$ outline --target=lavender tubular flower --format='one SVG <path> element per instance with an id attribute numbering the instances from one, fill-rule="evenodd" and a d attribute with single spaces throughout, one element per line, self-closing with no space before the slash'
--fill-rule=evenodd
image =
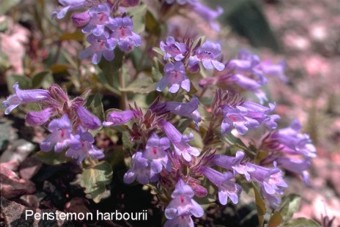
<path id="1" fill-rule="evenodd" d="M 28 113 L 27 112 L 26 119 L 26 123 L 32 126 L 36 126 L 41 125 L 47 122 L 50 118 L 54 111 L 52 108 L 46 108 L 40 111 L 32 111 Z"/>
<path id="2" fill-rule="evenodd" d="M 77 134 L 73 135 L 72 136 L 69 142 L 69 147 L 65 154 L 73 159 L 76 159 L 78 164 L 79 164 L 87 157 L 91 157 L 96 159 L 100 159 L 104 157 L 103 151 L 98 149 L 97 148 L 93 146 L 94 139 L 92 135 L 88 132 L 81 128 L 79 128 L 77 132 Z"/>
<path id="3" fill-rule="evenodd" d="M 60 19 L 64 18 L 68 11 L 73 10 L 79 9 L 84 7 L 86 2 L 86 0 L 59 0 L 59 2 L 62 6 L 62 8 L 53 12 L 52 15 L 54 17 L 58 17 L 56 18 Z"/>
<path id="4" fill-rule="evenodd" d="M 149 162 L 151 170 L 151 178 L 155 175 L 161 172 L 163 168 L 169 170 L 170 170 L 170 163 L 166 152 L 170 147 L 170 142 L 167 137 L 161 138 L 160 138 L 155 134 L 153 134 L 149 139 L 147 142 L 145 150 L 143 153 L 143 157 L 149 160 Z"/>
<path id="5" fill-rule="evenodd" d="M 184 64 L 181 62 L 177 62 L 173 63 L 167 63 L 164 68 L 165 75 L 164 76 L 157 84 L 156 90 L 159 91 L 163 91 L 167 85 L 169 88 L 169 92 L 171 93 L 175 93 L 179 91 L 179 88 L 181 88 L 188 92 L 190 91 L 190 81 L 186 76 Z"/>
<path id="6" fill-rule="evenodd" d="M 149 164 L 148 159 L 144 158 L 142 152 L 138 151 L 132 157 L 132 165 L 128 172 L 124 174 L 124 183 L 129 184 L 136 180 L 140 183 L 142 184 L 146 184 L 150 182 L 150 179 L 153 183 L 156 179 L 152 178 Z"/>
<path id="7" fill-rule="evenodd" d="M 290 154 L 300 154 L 306 157 L 310 157 L 312 158 L 316 157 L 316 150 L 309 136 L 309 135 L 300 133 L 301 128 L 301 124 L 296 120 L 291 123 L 290 127 L 278 130 L 271 135 L 268 140 L 274 141 L 280 143 L 281 146 L 281 150 L 285 153 Z"/>
<path id="8" fill-rule="evenodd" d="M 71 123 L 69 118 L 66 114 L 61 117 L 62 118 L 52 120 L 48 125 L 48 129 L 51 133 L 40 145 L 41 150 L 46 152 L 52 150 L 53 148 L 55 152 L 60 152 L 67 148 L 69 144 L 71 137 L 72 128 Z"/>
<path id="9" fill-rule="evenodd" d="M 101 126 L 101 122 L 100 122 L 99 118 L 94 115 L 85 108 L 82 106 L 80 106 L 76 108 L 76 113 L 81 124 L 84 128 L 89 129 L 97 129 Z"/>
<path id="10" fill-rule="evenodd" d="M 217 21 L 217 17 L 218 17 L 224 12 L 222 7 L 217 7 L 216 11 L 212 9 L 199 2 L 194 2 L 196 3 L 192 4 L 193 8 L 194 11 L 206 21 L 210 24 L 211 28 L 215 30 L 216 31 L 220 31 L 220 27 Z"/>
<path id="11" fill-rule="evenodd" d="M 71 18 L 73 23 L 75 26 L 80 28 L 86 26 L 89 22 L 91 18 L 89 12 L 87 11 L 83 12 L 77 13 L 73 13 Z"/>
<path id="12" fill-rule="evenodd" d="M 255 164 L 248 163 L 247 165 L 254 168 L 256 170 L 251 172 L 250 173 L 250 178 L 255 181 L 259 184 L 261 188 L 261 192 L 264 197 L 269 203 L 274 208 L 278 206 L 281 200 L 281 198 L 280 198 L 284 191 L 288 186 L 286 182 L 284 181 L 281 170 L 277 168 L 275 162 L 274 164 L 274 168 L 267 168 L 255 165 Z"/>
<path id="13" fill-rule="evenodd" d="M 5 113 L 7 115 L 14 109 L 20 105 L 22 104 L 33 103 L 37 103 L 41 102 L 46 101 L 50 99 L 50 95 L 48 91 L 47 90 L 39 89 L 35 89 L 21 90 L 18 83 L 13 84 L 13 89 L 15 93 L 15 94 L 11 95 L 4 101 L 3 102 L 3 106 L 6 108 Z"/>
<path id="14" fill-rule="evenodd" d="M 271 129 L 275 129 L 277 126 L 276 120 L 280 119 L 278 115 L 270 115 L 270 112 L 276 107 L 272 104 L 269 104 L 269 108 L 256 103 L 247 101 L 237 105 L 236 106 L 226 105 L 223 107 L 224 119 L 221 125 L 221 132 L 222 134 L 230 132 L 234 128 L 242 135 L 246 134 L 249 129 L 253 129 L 258 128 L 263 123 L 267 128 Z"/>
<path id="15" fill-rule="evenodd" d="M 122 51 L 127 52 L 131 51 L 134 47 L 137 47 L 141 45 L 141 37 L 137 34 L 133 32 L 133 22 L 131 18 L 129 17 L 118 17 L 114 18 L 110 18 L 109 24 L 107 25 L 108 27 L 112 32 L 111 38 L 114 40 Z"/>
<path id="16" fill-rule="evenodd" d="M 173 145 L 176 153 L 178 156 L 182 156 L 187 162 L 190 162 L 192 159 L 191 155 L 197 157 L 200 153 L 198 149 L 190 146 L 188 143 L 188 138 L 182 135 L 171 123 L 164 121 L 160 123 L 163 130 Z"/>
<path id="17" fill-rule="evenodd" d="M 188 103 L 174 102 L 166 102 L 165 105 L 165 109 L 175 114 L 193 119 L 195 121 L 196 125 L 201 121 L 201 117 L 200 114 L 197 109 L 198 109 L 199 101 L 197 97 L 193 97 Z"/>
<path id="18" fill-rule="evenodd" d="M 164 56 L 164 60 L 168 60 L 168 59 L 172 58 L 176 61 L 180 61 L 184 59 L 185 56 L 184 55 L 187 51 L 187 49 L 186 44 L 182 43 L 176 42 L 174 38 L 170 36 L 170 37 L 167 38 L 165 42 L 161 41 L 160 43 L 160 47 L 163 52 L 165 53 Z"/>
<path id="19" fill-rule="evenodd" d="M 218 195 L 219 201 L 222 205 L 226 205 L 228 201 L 228 197 L 232 202 L 233 204 L 237 204 L 238 202 L 238 196 L 240 192 L 241 188 L 238 184 L 235 183 L 234 175 L 232 173 L 228 172 L 227 172 L 223 174 L 209 167 L 201 167 L 200 172 L 215 185 L 218 189 Z"/>
<path id="20" fill-rule="evenodd" d="M 275 131 L 265 138 L 261 146 L 271 152 L 267 158 L 262 161 L 267 163 L 267 160 L 276 161 L 279 166 L 290 171 L 300 175 L 306 183 L 308 181 L 308 177 L 307 170 L 311 165 L 311 159 L 316 157 L 316 149 L 312 143 L 309 135 L 300 133 L 301 127 L 300 123 L 295 119 L 289 127 Z"/>
<path id="21" fill-rule="evenodd" d="M 215 43 L 208 41 L 204 42 L 200 47 L 195 50 L 194 55 L 189 58 L 189 64 L 190 68 L 196 68 L 199 62 L 201 62 L 204 68 L 211 70 L 214 69 L 220 71 L 224 70 L 225 66 L 224 64 L 217 60 L 221 55 L 221 47 L 219 43 Z"/>
<path id="22" fill-rule="evenodd" d="M 85 34 L 92 34 L 96 36 L 100 36 L 103 35 L 106 37 L 110 36 L 109 35 L 107 31 L 105 34 L 105 28 L 109 21 L 110 12 L 110 8 L 108 4 L 101 4 L 96 6 L 89 9 L 88 14 L 90 17 L 90 19 L 88 23 L 82 30 Z"/>
<path id="23" fill-rule="evenodd" d="M 124 124 L 133 119 L 136 117 L 136 113 L 132 110 L 125 110 L 127 111 L 123 111 L 117 112 L 119 111 L 113 111 L 108 114 L 107 119 L 107 120 L 103 122 L 103 126 L 107 127 L 112 126 L 120 125 Z"/>
<path id="24" fill-rule="evenodd" d="M 281 61 L 281 62 L 277 64 L 273 64 L 268 61 L 263 61 L 258 67 L 264 74 L 275 77 L 285 82 L 289 81 L 288 80 L 287 76 L 285 74 L 285 68 L 286 66 L 284 61 Z"/>
<path id="25" fill-rule="evenodd" d="M 232 83 L 237 85 L 246 90 L 253 91 L 262 103 L 267 100 L 267 98 L 264 92 L 259 89 L 264 85 L 268 80 L 266 76 L 271 76 L 276 77 L 284 81 L 288 81 L 284 73 L 285 66 L 283 62 L 279 64 L 273 64 L 268 61 L 261 61 L 258 56 L 249 52 L 245 50 L 241 50 L 238 55 L 238 58 L 230 60 L 227 66 L 228 69 L 233 70 L 232 74 L 221 75 L 218 81 L 225 84 Z"/>
<path id="26" fill-rule="evenodd" d="M 106 60 L 110 61 L 114 59 L 114 53 L 113 51 L 116 45 L 116 41 L 112 39 L 108 39 L 104 36 L 95 36 L 91 34 L 87 38 L 87 40 L 90 44 L 91 45 L 84 50 L 80 52 L 80 58 L 82 59 L 91 58 L 92 63 L 94 64 L 98 64 L 103 56 Z"/>
<path id="27" fill-rule="evenodd" d="M 202 217 L 204 213 L 203 209 L 197 202 L 193 200 L 194 192 L 190 186 L 184 183 L 183 179 L 179 179 L 177 183 L 174 191 L 172 194 L 172 199 L 168 206 L 166 207 L 165 211 L 165 215 L 168 220 L 165 224 L 165 226 L 193 226 L 193 222 L 191 218 L 192 215 L 196 217 Z"/>

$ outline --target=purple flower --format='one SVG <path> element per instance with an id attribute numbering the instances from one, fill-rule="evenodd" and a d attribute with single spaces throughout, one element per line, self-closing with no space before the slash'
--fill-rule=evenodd
<path id="1" fill-rule="evenodd" d="M 239 58 L 230 60 L 228 67 L 233 68 L 240 71 L 249 72 L 253 71 L 256 66 L 260 64 L 260 58 L 256 55 L 249 52 L 245 50 L 240 50 L 238 54 L 238 57 Z"/>
<path id="2" fill-rule="evenodd" d="M 156 174 L 160 173 L 161 172 L 163 168 L 170 170 L 170 163 L 168 158 L 167 151 L 170 147 L 170 142 L 167 137 L 163 138 L 159 138 L 156 134 L 153 134 L 149 139 L 147 142 L 145 150 L 143 153 L 143 157 L 149 160 L 149 164 L 151 169 L 151 178 Z"/>
<path id="3" fill-rule="evenodd" d="M 72 126 L 69 118 L 66 114 L 61 117 L 62 118 L 52 120 L 48 125 L 48 129 L 51 133 L 40 145 L 41 150 L 46 152 L 52 150 L 53 148 L 55 152 L 60 152 L 67 148 L 69 144 L 71 138 Z"/>
<path id="4" fill-rule="evenodd" d="M 77 13 L 73 13 L 71 18 L 73 23 L 76 27 L 80 27 L 80 28 L 85 26 L 89 23 L 91 18 L 89 12 L 87 11 L 83 12 Z"/>
<path id="5" fill-rule="evenodd" d="M 131 167 L 124 175 L 124 183 L 129 184 L 136 180 L 140 183 L 142 184 L 146 184 L 150 182 L 150 181 L 153 182 L 157 180 L 157 175 L 151 176 L 151 170 L 150 168 L 148 159 L 144 158 L 142 152 L 138 151 L 132 157 L 131 163 L 132 163 Z"/>
<path id="6" fill-rule="evenodd" d="M 36 102 L 40 102 L 47 101 L 50 99 L 50 95 L 48 91 L 47 90 L 39 89 L 35 89 L 21 90 L 18 83 L 13 84 L 13 89 L 15 93 L 15 94 L 10 95 L 3 103 L 4 108 L 6 108 L 5 113 L 7 115 L 14 109 L 18 106 L 22 104 L 24 104 Z"/>
<path id="7" fill-rule="evenodd" d="M 88 24 L 82 30 L 85 34 L 89 34 L 89 33 L 94 35 L 97 36 L 105 35 L 105 37 L 108 37 L 109 33 L 104 34 L 106 25 L 109 23 L 110 12 L 110 8 L 108 4 L 100 4 L 96 6 L 91 8 L 88 12 L 89 16 L 90 16 L 90 20 Z"/>
<path id="8" fill-rule="evenodd" d="M 259 64 L 258 69 L 260 70 L 266 75 L 275 77 L 287 83 L 288 79 L 285 74 L 285 68 L 286 66 L 284 61 L 281 61 L 281 62 L 277 64 L 273 64 L 269 61 L 264 61 Z"/>
<path id="9" fill-rule="evenodd" d="M 166 102 L 165 104 L 165 108 L 166 110 L 171 112 L 171 113 L 186 117 L 193 119 L 195 121 L 196 125 L 201 121 L 201 117 L 200 114 L 197 109 L 198 109 L 199 101 L 197 97 L 193 97 L 190 101 L 186 103 L 178 102 Z"/>
<path id="10" fill-rule="evenodd" d="M 224 8 L 219 7 L 215 10 L 212 9 L 199 2 L 195 2 L 193 5 L 193 10 L 206 21 L 210 24 L 211 28 L 212 28 L 216 31 L 219 31 L 220 29 L 219 25 L 217 21 L 217 17 L 218 17 L 224 12 L 223 9 Z"/>
<path id="11" fill-rule="evenodd" d="M 259 89 L 268 81 L 266 76 L 269 75 L 280 78 L 285 81 L 288 80 L 284 74 L 285 67 L 283 62 L 279 64 L 272 64 L 268 61 L 261 61 L 258 56 L 249 52 L 245 50 L 241 50 L 238 55 L 238 59 L 231 59 L 227 66 L 229 70 L 227 70 L 227 74 L 221 75 L 217 83 L 221 83 L 228 84 L 232 83 L 237 85 L 246 90 L 254 92 L 256 96 L 260 99 L 261 103 L 267 100 L 265 93 Z M 232 74 L 230 74 L 230 70 L 234 70 Z"/>
<path id="12" fill-rule="evenodd" d="M 281 170 L 277 168 L 275 162 L 273 168 L 268 168 L 249 163 L 247 163 L 248 166 L 254 168 L 255 170 L 251 172 L 250 171 L 250 176 L 251 180 L 255 181 L 260 185 L 262 194 L 267 200 L 270 204 L 273 207 L 277 207 L 279 204 L 281 195 L 284 193 L 285 188 L 289 187 L 288 186 L 286 182 L 284 181 Z"/>
<path id="13" fill-rule="evenodd" d="M 112 39 L 108 39 L 104 36 L 95 36 L 91 34 L 87 38 L 87 40 L 90 44 L 91 45 L 84 50 L 80 52 L 80 58 L 82 59 L 91 58 L 93 64 L 98 64 L 103 56 L 106 60 L 111 61 L 114 59 L 114 51 L 113 51 L 116 45 L 116 42 Z"/>
<path id="14" fill-rule="evenodd" d="M 316 157 L 316 150 L 308 134 L 304 134 L 300 133 L 301 128 L 301 124 L 298 122 L 300 121 L 294 120 L 289 127 L 282 129 L 279 130 L 271 134 L 268 140 L 272 142 L 273 143 L 275 142 L 280 144 L 280 150 L 285 153 L 287 154 L 298 155 L 303 155 L 304 157 L 308 157 L 312 158 Z"/>
<path id="15" fill-rule="evenodd" d="M 250 178 L 250 174 L 248 173 L 255 171 L 255 169 L 247 164 L 248 163 L 241 163 L 245 156 L 245 153 L 242 151 L 237 151 L 235 157 L 228 156 L 226 155 L 222 155 L 218 154 L 213 156 L 212 163 L 213 164 L 226 169 L 226 170 L 233 171 L 235 175 L 237 173 L 245 176 L 245 177 L 249 182 Z"/>
<path id="16" fill-rule="evenodd" d="M 101 122 L 99 119 L 99 118 L 92 114 L 92 113 L 82 106 L 78 106 L 77 108 L 76 106 L 76 113 L 82 127 L 86 128 L 87 129 L 93 129 L 91 130 L 97 129 L 101 126 Z"/>
<path id="17" fill-rule="evenodd" d="M 89 157 L 97 159 L 100 159 L 104 157 L 103 151 L 94 147 L 93 142 L 94 144 L 94 139 L 92 135 L 88 132 L 81 128 L 79 128 L 76 135 L 72 135 L 71 139 L 69 143 L 69 148 L 66 152 L 65 155 L 73 159 L 76 159 L 78 164 L 80 164 L 85 158 Z"/>
<path id="18" fill-rule="evenodd" d="M 113 111 L 109 113 L 107 117 L 107 121 L 104 121 L 103 124 L 105 127 L 112 126 L 120 125 L 124 124 L 133 119 L 136 118 L 136 112 L 132 110 L 127 110 L 125 111 Z"/>
<path id="19" fill-rule="evenodd" d="M 166 150 L 168 150 L 170 146 L 170 141 L 166 138 L 160 138 L 154 133 L 147 142 L 146 147 L 144 152 L 139 151 L 135 153 L 132 157 L 132 163 L 131 167 L 128 171 L 124 176 L 124 182 L 129 184 L 136 180 L 142 184 L 146 184 L 150 182 L 154 182 L 158 180 L 158 174 L 164 169 L 170 170 L 170 164 Z"/>
<path id="20" fill-rule="evenodd" d="M 58 17 L 56 18 L 60 19 L 64 18 L 68 11 L 73 10 L 79 9 L 85 6 L 87 4 L 85 4 L 87 0 L 59 0 L 59 2 L 62 6 L 62 8 L 53 12 L 52 15 L 54 17 Z"/>
<path id="21" fill-rule="evenodd" d="M 167 38 L 165 42 L 161 41 L 160 43 L 160 47 L 163 52 L 165 53 L 164 56 L 164 60 L 168 60 L 170 58 L 174 58 L 176 62 L 177 61 L 180 61 L 184 59 L 184 55 L 187 51 L 187 49 L 186 44 L 182 43 L 176 42 L 174 38 L 170 36 L 170 37 Z"/>
<path id="22" fill-rule="evenodd" d="M 197 202 L 193 200 L 194 192 L 190 186 L 184 183 L 182 179 L 179 179 L 178 183 L 177 183 L 174 191 L 172 194 L 172 199 L 168 206 L 166 207 L 165 211 L 165 215 L 167 219 L 171 219 L 164 226 L 177 226 L 177 224 L 181 224 L 180 226 L 192 226 L 192 220 L 190 216 L 192 215 L 196 217 L 203 217 L 204 212 L 201 206 Z"/>
<path id="23" fill-rule="evenodd" d="M 192 156 L 193 156 L 197 157 L 200 153 L 198 149 L 190 146 L 188 142 L 191 138 L 184 136 L 170 123 L 166 121 L 162 121 L 164 122 L 161 122 L 161 126 L 166 135 L 173 145 L 174 147 L 175 152 L 178 156 L 182 156 L 185 160 L 189 162 L 192 160 Z"/>
<path id="24" fill-rule="evenodd" d="M 223 110 L 224 118 L 221 125 L 221 132 L 222 134 L 230 132 L 234 128 L 242 135 L 246 134 L 249 129 L 253 129 L 258 128 L 261 124 L 265 125 L 268 129 L 275 129 L 277 126 L 276 120 L 279 119 L 279 115 L 269 115 L 275 107 L 273 104 L 269 104 L 269 108 L 256 103 L 248 101 L 239 104 L 234 106 L 232 105 L 224 105 Z"/>
<path id="25" fill-rule="evenodd" d="M 191 217 L 191 215 L 181 215 L 183 216 L 178 216 L 172 219 L 166 221 L 166 224 L 165 222 L 164 227 L 194 227 L 194 223 Z"/>
<path id="26" fill-rule="evenodd" d="M 46 108 L 40 111 L 31 111 L 27 113 L 26 118 L 26 123 L 32 126 L 36 126 L 41 125 L 47 122 L 50 118 L 54 111 L 52 108 Z"/>
<path id="27" fill-rule="evenodd" d="M 241 188 L 238 184 L 235 183 L 235 179 L 233 174 L 229 172 L 227 172 L 223 174 L 209 167 L 201 167 L 200 170 L 201 173 L 218 188 L 218 195 L 219 201 L 222 205 L 226 205 L 228 201 L 228 197 L 232 202 L 233 204 L 237 204 L 238 202 L 238 196 L 240 192 Z"/>
<path id="28" fill-rule="evenodd" d="M 205 69 L 210 69 L 210 70 L 215 68 L 216 70 L 220 71 L 224 70 L 225 66 L 224 64 L 217 60 L 220 57 L 221 53 L 221 47 L 219 43 L 214 43 L 210 41 L 207 41 L 204 43 L 198 48 L 194 51 L 194 55 L 189 58 L 189 64 L 190 68 L 194 69 L 198 67 L 198 64 L 200 61 Z"/>
<path id="29" fill-rule="evenodd" d="M 301 124 L 295 119 L 289 127 L 275 131 L 265 138 L 262 142 L 262 147 L 270 152 L 268 157 L 262 161 L 265 163 L 276 161 L 279 166 L 290 171 L 298 174 L 302 176 L 305 181 L 309 180 L 306 178 L 308 175 L 306 171 L 311 165 L 311 159 L 316 157 L 316 149 L 311 140 L 309 135 L 300 133 L 301 128 Z"/>
<path id="30" fill-rule="evenodd" d="M 111 36 L 116 42 L 119 47 L 122 51 L 127 52 L 131 51 L 134 47 L 137 47 L 141 45 L 141 37 L 137 34 L 133 32 L 133 22 L 131 18 L 129 17 L 117 17 L 115 18 L 110 18 L 110 22 L 107 26 L 112 30 L 112 34 Z"/>
<path id="31" fill-rule="evenodd" d="M 157 83 L 157 87 L 156 90 L 159 91 L 163 91 L 167 85 L 169 88 L 169 92 L 171 93 L 177 93 L 180 87 L 187 91 L 188 93 L 190 90 L 190 81 L 186 76 L 184 64 L 181 62 L 170 63 L 172 62 L 165 64 L 164 70 L 165 74 L 163 78 Z"/>

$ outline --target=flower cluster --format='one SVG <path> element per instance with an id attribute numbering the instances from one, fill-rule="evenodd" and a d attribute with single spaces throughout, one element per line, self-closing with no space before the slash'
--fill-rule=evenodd
<path id="1" fill-rule="evenodd" d="M 199 82 L 202 87 L 206 87 L 210 85 L 215 85 L 221 87 L 227 87 L 232 90 L 236 90 L 235 86 L 244 90 L 252 92 L 257 96 L 262 103 L 268 100 L 265 94 L 261 89 L 268 81 L 267 77 L 270 76 L 278 78 L 283 81 L 287 81 L 287 78 L 284 73 L 285 66 L 284 62 L 274 64 L 269 61 L 261 61 L 258 56 L 249 52 L 245 50 L 241 50 L 238 55 L 237 59 L 232 59 L 227 63 L 224 71 L 220 73 L 217 77 L 203 79 Z"/>
<path id="2" fill-rule="evenodd" d="M 145 114 L 138 107 L 120 112 L 113 111 L 108 114 L 105 126 L 114 126 L 127 123 L 132 121 L 131 134 L 131 139 L 138 144 L 145 144 L 131 158 L 131 167 L 124 176 L 124 182 L 131 183 L 135 180 L 142 184 L 155 183 L 160 187 L 169 188 L 171 184 L 177 183 L 172 194 L 172 200 L 165 210 L 167 219 L 166 226 L 193 226 L 192 216 L 199 217 L 204 214 L 196 212 L 202 209 L 193 201 L 193 196 L 203 197 L 207 196 L 207 189 L 204 185 L 205 179 L 216 188 L 218 201 L 223 205 L 227 204 L 229 200 L 237 205 L 243 186 L 239 181 L 242 177 L 246 181 L 255 183 L 263 197 L 271 207 L 275 208 L 279 206 L 284 191 L 288 186 L 283 177 L 284 172 L 279 168 L 289 169 L 295 166 L 292 171 L 305 174 L 315 150 L 311 144 L 308 136 L 297 133 L 298 127 L 293 127 L 297 130 L 287 129 L 277 130 L 277 122 L 281 116 L 272 113 L 276 105 L 271 103 L 261 104 L 243 99 L 237 94 L 230 91 L 218 90 L 211 104 L 210 114 L 212 118 L 204 142 L 204 148 L 196 147 L 189 143 L 195 139 L 192 133 L 184 134 L 178 128 L 170 119 L 177 115 L 193 121 L 197 130 L 202 119 L 199 109 L 200 101 L 195 95 L 187 102 L 168 101 L 162 102 L 158 99 L 149 107 Z M 220 72 L 232 69 L 233 75 L 239 70 L 249 76 L 253 73 L 266 82 L 266 75 L 275 75 L 283 77 L 282 67 L 260 63 L 255 55 L 248 54 L 237 60 L 231 60 L 227 65 L 220 62 L 221 52 L 220 44 L 208 41 L 204 42 L 178 42 L 172 37 L 168 37 L 166 41 L 162 41 L 160 45 L 161 61 L 165 61 L 164 76 L 157 84 L 157 90 L 161 91 L 168 85 L 170 93 L 176 93 L 180 87 L 189 92 L 190 81 L 186 73 L 196 73 L 203 69 Z M 225 136 L 231 136 L 234 130 L 238 136 L 246 136 L 247 132 L 264 125 L 269 134 L 263 140 L 260 150 L 265 150 L 271 153 L 258 164 L 245 155 L 245 151 L 237 151 L 235 156 L 223 154 L 209 147 L 209 143 L 213 143 Z M 298 168 L 298 164 L 291 156 L 300 154 L 300 163 L 305 164 Z M 216 78 L 209 79 L 218 79 L 223 77 L 217 74 Z M 185 171 L 188 167 L 192 171 Z"/>
<path id="3" fill-rule="evenodd" d="M 114 60 L 114 50 L 117 46 L 122 52 L 130 52 L 133 48 L 141 45 L 141 37 L 137 34 L 133 32 L 133 22 L 130 16 L 125 15 L 125 10 L 123 8 L 129 7 L 137 5 L 140 1 L 120 1 L 119 4 L 113 4 L 109 1 L 100 2 L 88 0 L 76 0 L 71 1 L 59 0 L 62 7 L 61 9 L 54 11 L 53 15 L 59 19 L 64 18 L 68 11 L 75 11 L 72 16 L 72 20 L 76 27 L 82 28 L 82 32 L 88 37 L 86 39 L 90 45 L 80 53 L 80 59 L 90 58 L 93 64 L 98 64 L 103 56 L 108 61 Z M 113 17 L 110 15 L 116 15 Z"/>
<path id="4" fill-rule="evenodd" d="M 193 43 L 189 43 L 177 42 L 174 38 L 170 36 L 165 41 L 161 41 L 160 48 L 163 54 L 163 59 L 165 62 L 164 71 L 164 75 L 162 79 L 157 83 L 156 91 L 163 91 L 168 85 L 170 93 L 177 93 L 179 90 L 181 88 L 188 92 L 190 91 L 190 81 L 187 76 L 187 72 L 196 72 L 200 69 L 200 64 L 206 69 L 211 70 L 215 69 L 221 72 L 225 68 L 224 64 L 220 62 L 221 54 L 221 44 L 207 41 L 200 45 L 193 46 Z"/>
<path id="5" fill-rule="evenodd" d="M 308 182 L 308 170 L 311 165 L 311 159 L 316 157 L 316 149 L 312 143 L 309 135 L 300 133 L 301 127 L 300 123 L 295 120 L 289 127 L 274 131 L 263 138 L 261 145 L 261 147 L 269 152 L 267 156 L 262 160 L 262 164 L 275 161 L 279 167 L 287 170 L 297 174 L 301 176 L 305 182 Z"/>
<path id="6" fill-rule="evenodd" d="M 70 100 L 67 94 L 57 85 L 52 85 L 48 90 L 40 89 L 34 89 L 24 90 L 20 89 L 17 83 L 13 85 L 14 94 L 8 97 L 3 103 L 3 104 L 6 109 L 4 114 L 8 114 L 20 105 L 25 104 L 34 103 L 39 104 L 43 109 L 39 111 L 31 111 L 26 114 L 26 123 L 32 126 L 42 125 L 50 121 L 48 125 L 48 129 L 51 134 L 41 143 L 41 150 L 46 152 L 53 150 L 56 152 L 66 151 L 66 156 L 76 159 L 79 164 L 87 157 L 99 159 L 104 157 L 103 151 L 94 147 L 94 137 L 87 131 L 97 129 L 101 126 L 101 121 L 84 107 L 85 101 L 83 98 L 79 97 Z"/>

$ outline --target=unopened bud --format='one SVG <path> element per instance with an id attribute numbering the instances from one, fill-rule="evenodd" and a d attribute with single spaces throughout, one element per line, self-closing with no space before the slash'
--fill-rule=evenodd
<path id="1" fill-rule="evenodd" d="M 90 20 L 90 16 L 88 12 L 89 11 L 85 11 L 85 12 L 78 13 L 74 13 L 72 16 L 72 20 L 74 25 L 77 27 L 83 27 L 88 24 Z"/>

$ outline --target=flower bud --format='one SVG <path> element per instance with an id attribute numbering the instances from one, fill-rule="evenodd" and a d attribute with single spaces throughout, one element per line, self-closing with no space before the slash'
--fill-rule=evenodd
<path id="1" fill-rule="evenodd" d="M 72 16 L 72 20 L 74 25 L 77 27 L 83 27 L 88 24 L 90 20 L 90 16 L 88 12 L 89 11 L 85 11 L 85 12 L 78 13 L 74 13 Z"/>
<path id="2" fill-rule="evenodd" d="M 47 108 L 40 111 L 33 112 L 33 111 L 27 113 L 26 118 L 26 123 L 32 126 L 42 125 L 43 124 L 47 122 L 50 118 L 53 112 L 53 109 L 51 108 Z"/>

